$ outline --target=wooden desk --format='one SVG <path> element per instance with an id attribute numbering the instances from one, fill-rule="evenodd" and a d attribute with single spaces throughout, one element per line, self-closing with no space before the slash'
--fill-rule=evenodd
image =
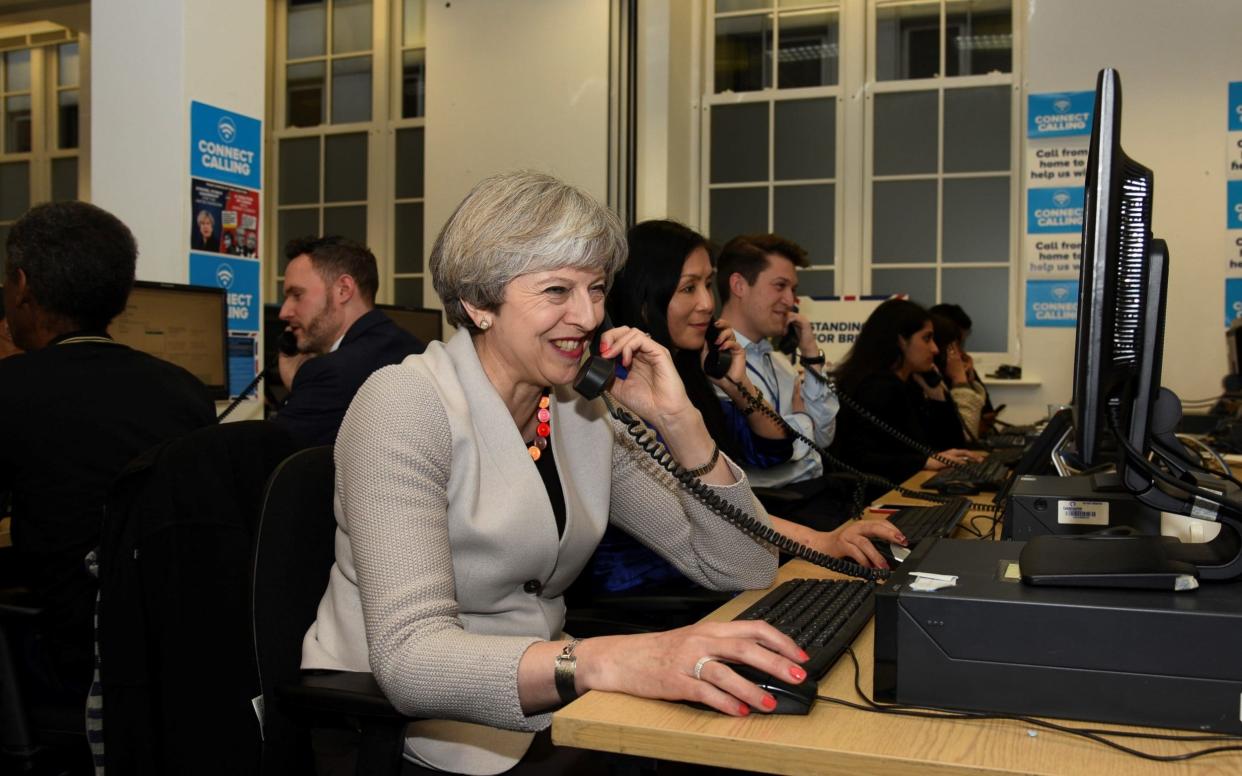
<path id="1" fill-rule="evenodd" d="M 556 744 L 648 757 L 780 774 L 893 774 L 898 776 L 1007 773 L 1124 776 L 1242 773 L 1242 754 L 1210 755 L 1188 763 L 1157 763 L 1128 756 L 1082 738 L 1006 721 L 932 720 L 862 712 L 819 701 L 808 716 L 769 716 L 755 712 L 745 718 L 734 718 L 681 705 L 593 691 L 553 715 L 553 739 Z M 856 702 L 853 665 L 847 654 L 819 681 L 819 694 Z M 874 622 L 868 624 L 852 646 L 861 666 L 861 687 L 870 697 L 872 689 Z M 1211 744 L 1158 741 L 1122 741 L 1148 752 L 1169 755 L 1204 748 Z M 830 577 L 834 574 L 797 559 L 779 569 L 777 583 L 796 577 Z M 728 620 L 759 599 L 766 591 L 749 591 L 717 610 L 708 619 Z M 1091 727 L 1144 730 L 1095 722 Z M 898 503 L 909 500 L 891 493 L 883 502 Z M 908 484 L 920 483 L 927 475 L 916 475 Z M 1090 723 L 1068 723 L 1083 728 Z"/>
<path id="2" fill-rule="evenodd" d="M 0 518 L 0 548 L 11 547 L 12 543 L 11 532 L 11 517 Z"/>

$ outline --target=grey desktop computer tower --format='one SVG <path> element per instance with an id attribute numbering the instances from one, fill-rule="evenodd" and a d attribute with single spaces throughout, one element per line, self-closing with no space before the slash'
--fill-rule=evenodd
<path id="1" fill-rule="evenodd" d="M 1036 536 L 1054 534 L 1086 534 L 1117 526 L 1128 526 L 1142 534 L 1158 536 L 1161 532 L 1161 511 L 1141 503 L 1130 493 L 1112 487 L 1110 481 L 1094 476 L 1022 476 L 1017 479 L 1010 492 L 1002 528 L 1002 538 L 1023 541 Z"/>

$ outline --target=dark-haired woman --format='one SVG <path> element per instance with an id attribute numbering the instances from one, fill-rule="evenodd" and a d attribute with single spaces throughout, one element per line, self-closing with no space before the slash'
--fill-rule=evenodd
<path id="1" fill-rule="evenodd" d="M 888 428 L 884 430 L 849 407 L 842 410 L 832 452 L 861 469 L 899 483 L 922 469 L 937 470 L 946 466 L 940 459 L 965 463 L 977 456 L 961 447 L 966 443 L 955 405 L 944 396 L 943 386 L 930 386 L 916 375 L 933 370 L 938 349 L 930 316 L 919 304 L 901 299 L 890 299 L 875 309 L 864 324 L 848 354 L 834 371 L 837 388 Z M 896 438 L 892 430 L 911 438 L 925 449 L 939 451 L 935 458 Z"/>
<path id="2" fill-rule="evenodd" d="M 981 433 L 981 419 L 988 393 L 981 382 L 970 379 L 973 363 L 971 357 L 965 351 L 963 345 L 963 332 L 956 322 L 945 316 L 932 313 L 934 337 L 939 352 L 935 358 L 936 371 L 941 375 L 950 400 L 955 404 L 967 440 L 971 442 L 977 441 Z"/>
<path id="3" fill-rule="evenodd" d="M 677 222 L 657 220 L 640 223 L 628 231 L 629 258 L 625 269 L 618 274 L 606 304 L 613 324 L 646 330 L 656 342 L 668 348 L 691 401 L 698 407 L 708 430 L 722 450 L 734 460 L 756 467 L 773 466 L 789 459 L 793 447 L 783 428 L 761 412 L 751 412 L 737 385 L 753 395 L 758 393 L 746 374 L 744 354 L 726 320 L 714 321 L 713 283 L 714 269 L 706 238 Z M 659 556 L 616 529 L 609 529 L 589 568 L 595 593 L 670 591 L 692 584 Z M 853 521 L 825 533 L 773 516 L 773 527 L 782 534 L 834 557 L 847 557 L 866 566 L 887 566 L 876 550 L 869 537 L 904 543 L 899 531 L 887 521 Z M 703 372 L 707 330 L 715 321 L 720 332 L 716 340 L 721 349 L 733 353 L 730 371 L 726 379 L 712 380 Z M 731 398 L 723 407 L 713 388 L 713 383 Z"/>

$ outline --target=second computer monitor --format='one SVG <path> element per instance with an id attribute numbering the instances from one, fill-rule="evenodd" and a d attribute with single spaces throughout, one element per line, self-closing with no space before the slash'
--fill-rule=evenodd
<path id="1" fill-rule="evenodd" d="M 224 289 L 210 287 L 140 281 L 135 283 L 125 309 L 109 326 L 109 334 L 117 341 L 182 367 L 196 376 L 206 385 L 213 398 L 223 400 L 228 398 L 228 375 L 226 335 L 227 315 Z"/>

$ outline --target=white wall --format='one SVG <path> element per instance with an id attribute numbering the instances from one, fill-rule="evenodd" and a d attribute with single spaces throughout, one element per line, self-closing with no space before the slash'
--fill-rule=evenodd
<path id="1" fill-rule="evenodd" d="M 604 202 L 608 191 L 608 99 L 609 3 L 605 0 L 542 0 L 533 3 L 502 0 L 454 0 L 450 3 L 427 3 L 427 63 L 431 85 L 427 93 L 425 238 L 428 255 L 440 228 L 473 185 L 490 174 L 522 168 L 544 171 L 582 188 Z M 436 307 L 441 306 L 428 281 L 424 302 Z"/>
<path id="2" fill-rule="evenodd" d="M 1186 399 L 1217 395 L 1225 368 L 1223 333 L 1223 294 L 1225 271 L 1224 179 L 1228 81 L 1242 79 L 1237 32 L 1242 29 L 1242 4 L 1234 0 L 1027 0 L 1027 57 L 1024 70 L 1025 93 L 1094 89 L 1097 70 L 1109 65 L 1120 72 L 1123 96 L 1122 144 L 1128 155 L 1155 171 L 1154 234 L 1169 242 L 1171 271 L 1162 383 Z M 1047 404 L 1068 402 L 1072 394 L 1074 329 L 1027 328 L 1021 334 L 1023 369 L 1043 381 L 1040 388 L 1000 388 L 996 400 L 1011 405 L 1005 416 L 1017 421 L 1042 416 Z"/>
<path id="3" fill-rule="evenodd" d="M 137 273 L 140 280 L 187 282 L 190 225 L 189 102 L 196 100 L 252 116 L 264 117 L 265 87 L 266 5 L 254 0 L 93 0 L 91 7 L 92 32 L 91 65 L 91 201 L 119 216 L 135 232 L 140 252 Z"/>

